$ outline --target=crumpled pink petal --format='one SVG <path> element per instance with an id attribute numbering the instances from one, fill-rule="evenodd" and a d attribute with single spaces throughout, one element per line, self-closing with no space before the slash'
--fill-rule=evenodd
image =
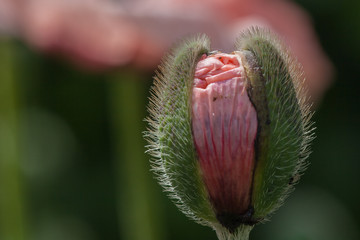
<path id="1" fill-rule="evenodd" d="M 219 53 L 202 59 L 197 66 L 195 75 L 199 82 L 194 82 L 192 101 L 192 127 L 195 146 L 198 154 L 202 176 L 210 198 L 215 210 L 218 215 L 229 214 L 244 214 L 249 208 L 251 195 L 252 177 L 254 165 L 254 142 L 256 137 L 257 127 L 257 114 L 247 94 L 243 67 L 239 63 L 235 55 Z M 223 67 L 229 65 L 228 69 Z M 223 77 L 225 74 L 227 78 Z"/>

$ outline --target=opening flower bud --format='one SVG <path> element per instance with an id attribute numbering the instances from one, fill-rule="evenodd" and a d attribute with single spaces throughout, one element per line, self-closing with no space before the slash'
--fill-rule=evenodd
<path id="1" fill-rule="evenodd" d="M 239 239 L 240 234 L 246 240 L 253 225 L 265 219 L 281 205 L 304 169 L 306 159 L 309 154 L 309 143 L 313 137 L 310 119 L 311 115 L 303 85 L 303 78 L 299 67 L 272 33 L 262 29 L 253 28 L 241 34 L 236 43 L 235 52 L 228 54 L 210 51 L 210 42 L 205 35 L 184 42 L 165 58 L 156 77 L 149 106 L 149 129 L 145 136 L 149 141 L 148 151 L 155 159 L 151 162 L 160 182 L 178 207 L 188 216 L 202 224 L 210 226 L 215 229 L 220 239 Z"/>
<path id="2" fill-rule="evenodd" d="M 248 96 L 245 70 L 241 64 L 241 59 L 235 54 L 218 53 L 210 56 L 203 55 L 196 67 L 192 97 L 192 125 L 193 137 L 204 183 L 208 192 L 210 200 L 219 221 L 226 226 L 235 224 L 241 221 L 249 221 L 248 216 L 251 216 L 251 190 L 255 160 L 254 145 L 257 132 L 257 116 L 256 111 Z"/>

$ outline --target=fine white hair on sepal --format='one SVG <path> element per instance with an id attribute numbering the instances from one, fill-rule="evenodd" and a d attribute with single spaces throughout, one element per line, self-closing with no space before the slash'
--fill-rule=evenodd
<path id="1" fill-rule="evenodd" d="M 276 35 L 272 33 L 268 30 L 257 27 L 253 27 L 240 34 L 236 43 L 236 49 L 239 51 L 250 51 L 261 70 L 262 78 L 264 82 L 266 107 L 269 114 L 269 122 L 271 123 L 263 128 L 268 128 L 268 136 L 264 137 L 267 145 L 266 156 L 259 160 L 264 167 L 263 169 L 258 168 L 257 170 L 262 182 L 253 195 L 255 215 L 264 216 L 268 216 L 278 208 L 293 189 L 294 184 L 299 180 L 300 176 L 306 168 L 308 164 L 306 160 L 311 152 L 310 147 L 310 143 L 314 137 L 314 123 L 310 120 L 313 114 L 309 101 L 309 97 L 302 68 L 295 58 Z M 262 108 L 265 106 L 258 106 Z"/>
<path id="2" fill-rule="evenodd" d="M 191 129 L 191 114 L 190 109 L 191 93 L 194 76 L 195 67 L 197 62 L 203 54 L 207 54 L 210 50 L 210 42 L 207 36 L 203 35 L 199 35 L 195 37 L 182 42 L 165 57 L 156 74 L 154 84 L 151 90 L 150 102 L 148 108 L 150 115 L 146 120 L 149 126 L 145 136 L 149 143 L 147 152 L 154 158 L 151 160 L 152 166 L 152 170 L 168 195 L 180 209 L 187 216 L 203 225 L 212 225 L 211 223 L 216 221 L 201 179 L 195 150 L 193 144 Z"/>

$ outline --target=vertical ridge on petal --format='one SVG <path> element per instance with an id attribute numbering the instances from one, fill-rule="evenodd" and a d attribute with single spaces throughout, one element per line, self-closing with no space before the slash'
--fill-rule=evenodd
<path id="1" fill-rule="evenodd" d="M 198 153 L 201 172 L 211 202 L 220 222 L 228 227 L 232 227 L 237 226 L 245 221 L 242 216 L 246 214 L 251 207 L 251 199 L 252 177 L 254 169 L 254 144 L 256 136 L 257 126 L 257 114 L 247 94 L 246 85 L 246 80 L 244 76 L 244 70 L 234 55 L 226 54 L 216 54 L 213 56 L 209 56 L 210 61 L 207 66 L 212 69 L 208 71 L 204 69 L 206 58 L 199 62 L 201 72 L 206 72 L 206 76 L 196 76 L 207 78 L 212 77 L 218 81 L 208 83 L 207 87 L 203 88 L 194 84 L 192 99 L 192 125 L 195 147 Z M 222 64 L 214 64 L 212 58 L 217 58 L 222 61 L 232 65 L 232 67 L 227 68 L 222 66 L 221 68 L 232 72 L 229 79 L 217 78 L 217 76 L 224 76 L 216 67 Z M 231 56 L 230 60 L 227 59 L 227 55 Z M 237 72 L 232 70 L 237 68 Z M 228 219 L 230 215 L 232 220 Z"/>

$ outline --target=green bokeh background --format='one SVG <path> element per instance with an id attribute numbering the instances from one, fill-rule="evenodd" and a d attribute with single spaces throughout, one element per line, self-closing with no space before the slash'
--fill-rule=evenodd
<path id="1" fill-rule="evenodd" d="M 82 71 L 65 61 L 41 54 L 30 49 L 22 41 L 3 39 L 0 43 L 0 132 L 0 240 L 30 240 L 64 239 L 76 240 L 205 239 L 216 239 L 215 233 L 210 229 L 196 224 L 181 214 L 165 195 L 149 170 L 148 156 L 144 153 L 146 144 L 142 138 L 142 133 L 145 129 L 146 104 L 153 73 L 127 68 L 100 74 Z M 360 239 L 360 102 L 359 98 L 360 84 L 360 2 L 328 0 L 298 0 L 299 4 L 309 12 L 323 47 L 336 67 L 335 81 L 321 102 L 315 115 L 317 137 L 313 145 L 313 152 L 309 160 L 311 164 L 296 190 L 281 209 L 272 217 L 272 221 L 256 227 L 251 235 L 250 239 L 305 240 Z"/>

